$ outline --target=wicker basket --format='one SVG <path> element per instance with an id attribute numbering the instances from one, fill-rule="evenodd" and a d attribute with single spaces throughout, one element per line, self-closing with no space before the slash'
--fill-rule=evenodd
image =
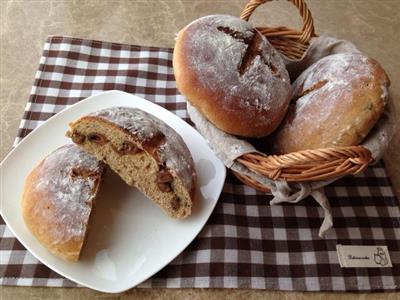
<path id="1" fill-rule="evenodd" d="M 370 151 L 362 146 L 353 146 L 350 147 L 324 148 L 320 149 L 299 151 L 283 155 L 265 155 L 258 153 L 251 153 L 240 156 L 237 161 L 244 165 L 249 169 L 270 179 L 275 180 L 284 180 L 290 182 L 299 182 L 323 180 L 327 180 L 349 174 L 355 174 L 360 172 L 367 168 L 369 164 L 373 162 Z M 300 32 L 286 27 L 268 28 L 270 27 L 257 27 L 258 30 L 267 37 L 270 42 L 276 49 L 287 57 L 293 59 L 300 59 L 309 46 L 309 42 L 311 38 L 316 36 L 314 29 L 313 20 L 312 16 L 306 4 L 303 0 L 288 0 L 297 7 L 303 20 L 303 26 Z M 250 0 L 242 12 L 240 18 L 247 22 L 253 12 L 258 6 L 272 0 Z M 259 182 L 245 175 L 233 172 L 237 178 L 247 185 L 267 193 L 269 189 Z"/>

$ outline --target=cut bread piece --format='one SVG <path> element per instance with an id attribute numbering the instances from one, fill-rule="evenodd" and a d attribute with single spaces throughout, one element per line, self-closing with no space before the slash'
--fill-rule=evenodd
<path id="1" fill-rule="evenodd" d="M 50 154 L 33 169 L 26 179 L 21 205 L 23 218 L 27 226 L 40 243 L 55 255 L 65 260 L 72 261 L 78 261 L 87 233 L 89 220 L 104 170 L 104 165 L 93 156 L 73 144 L 69 144 L 59 148 Z"/>
<path id="2" fill-rule="evenodd" d="M 193 160 L 189 150 L 181 137 L 169 126 L 154 116 L 139 109 L 126 107 L 112 107 L 85 116 L 70 124 L 70 130 L 66 133 L 73 141 L 84 149 L 109 165 L 128 185 L 137 187 L 143 193 L 165 210 L 170 217 L 177 218 L 184 218 L 190 215 L 192 206 L 196 177 Z"/>

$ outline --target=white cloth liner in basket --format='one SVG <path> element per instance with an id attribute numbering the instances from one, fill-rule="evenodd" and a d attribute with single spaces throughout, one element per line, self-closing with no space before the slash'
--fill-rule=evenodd
<path id="1" fill-rule="evenodd" d="M 333 225 L 331 209 L 329 202 L 322 188 L 340 178 L 330 179 L 332 180 L 297 183 L 288 183 L 285 181 L 274 181 L 269 179 L 250 170 L 235 159 L 246 153 L 258 152 L 251 144 L 232 135 L 226 133 L 218 129 L 211 123 L 195 108 L 187 101 L 187 107 L 189 115 L 196 128 L 206 139 L 210 146 L 216 154 L 223 162 L 225 166 L 237 172 L 251 177 L 269 188 L 274 198 L 269 202 L 272 205 L 284 202 L 292 203 L 296 203 L 310 195 L 317 201 L 324 211 L 324 218 L 319 231 L 319 236 L 322 237 Z M 340 40 L 327 36 L 321 36 L 312 39 L 309 48 L 300 60 L 293 60 L 283 57 L 292 81 L 313 63 L 326 56 L 344 52 L 360 52 L 350 41 Z M 378 161 L 384 154 L 395 131 L 396 125 L 396 121 L 395 110 L 392 102 L 390 96 L 384 113 L 376 125 L 366 138 L 362 144 L 365 147 L 370 150 L 375 161 Z"/>

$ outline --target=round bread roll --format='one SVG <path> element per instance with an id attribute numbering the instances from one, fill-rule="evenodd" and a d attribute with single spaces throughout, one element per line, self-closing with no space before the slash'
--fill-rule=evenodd
<path id="1" fill-rule="evenodd" d="M 82 150 L 73 143 L 59 148 L 50 154 L 33 169 L 26 179 L 21 205 L 23 218 L 27 226 L 40 243 L 56 256 L 69 261 L 78 261 L 86 235 L 90 216 L 94 200 L 97 194 L 104 169 L 102 163 L 97 161 L 95 157 Z"/>
<path id="2" fill-rule="evenodd" d="M 285 115 L 290 99 L 290 82 L 288 73 L 281 57 L 264 36 L 248 23 L 235 17 L 224 15 L 212 15 L 195 20 L 179 32 L 176 41 L 173 57 L 173 66 L 178 89 L 207 119 L 220 129 L 231 134 L 246 137 L 263 137 L 275 130 Z"/>
<path id="3" fill-rule="evenodd" d="M 388 95 L 389 79 L 382 67 L 374 60 L 360 53 L 342 53 L 328 56 L 316 62 L 302 73 L 292 85 L 292 101 L 286 118 L 270 140 L 273 153 L 283 154 L 301 150 L 334 147 L 358 145 L 366 136 L 380 117 L 384 109 Z"/>
<path id="4" fill-rule="evenodd" d="M 107 164 L 129 185 L 137 188 L 161 207 L 170 216 L 174 218 L 186 218 L 191 214 L 192 204 L 194 196 L 196 174 L 193 160 L 189 150 L 180 135 L 165 123 L 152 115 L 136 108 L 124 107 L 110 107 L 85 116 L 70 124 L 70 130 L 67 134 L 75 143 Z"/>

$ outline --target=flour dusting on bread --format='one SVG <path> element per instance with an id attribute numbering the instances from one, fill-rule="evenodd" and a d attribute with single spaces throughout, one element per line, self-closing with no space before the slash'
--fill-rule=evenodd
<path id="1" fill-rule="evenodd" d="M 263 35 L 248 23 L 235 17 L 226 15 L 211 15 L 199 19 L 191 23 L 180 32 L 175 46 L 173 63 L 177 86 L 181 93 L 210 121 L 220 129 L 228 133 L 241 136 L 254 137 L 266 136 L 276 128 L 286 112 L 290 98 L 290 79 L 282 58 Z"/>
<path id="2" fill-rule="evenodd" d="M 388 94 L 387 90 L 390 82 L 385 72 L 376 61 L 360 53 L 341 53 L 325 57 L 313 64 L 300 75 L 292 85 L 292 101 L 287 116 L 273 137 L 273 144 L 274 152 L 280 154 L 309 149 L 342 146 L 351 146 L 359 144 L 367 135 L 381 115 L 386 104 Z"/>
<path id="3" fill-rule="evenodd" d="M 81 170 L 85 170 L 85 174 L 94 174 L 100 171 L 101 165 L 95 157 L 73 145 L 67 145 L 56 150 L 52 154 L 45 158 L 40 169 L 39 179 L 36 186 L 36 191 L 40 193 L 43 197 L 47 197 L 53 205 L 52 210 L 46 210 L 38 211 L 43 217 L 52 219 L 55 224 L 61 222 L 63 227 L 55 226 L 49 228 L 54 238 L 53 243 L 59 243 L 73 238 L 82 236 L 86 230 L 87 223 L 92 207 L 93 192 L 97 179 L 96 177 L 87 176 L 83 177 L 78 174 Z"/>
<path id="4" fill-rule="evenodd" d="M 281 82 L 289 82 L 289 78 L 283 62 L 270 43 L 257 32 L 249 23 L 230 16 L 207 16 L 198 20 L 196 25 L 198 29 L 192 39 L 193 47 L 189 50 L 191 55 L 190 66 L 195 70 L 204 86 L 215 92 L 225 91 L 223 105 L 229 107 L 231 102 L 236 97 L 240 98 L 240 105 L 244 108 L 251 111 L 251 107 L 256 108 L 253 112 L 275 110 L 278 105 L 271 105 L 271 96 L 284 99 L 287 91 Z M 256 37 L 260 37 L 259 52 L 250 63 L 245 72 L 241 75 L 238 67 L 242 63 L 248 49 L 250 41 Z M 268 65 L 272 64 L 276 67 L 277 77 Z M 269 119 L 265 115 L 261 114 L 260 118 Z M 234 34 L 223 32 L 225 28 Z"/>
<path id="5" fill-rule="evenodd" d="M 26 179 L 21 205 L 24 221 L 35 237 L 52 253 L 66 260 L 78 261 L 88 229 L 88 224 L 92 209 L 94 200 L 97 194 L 104 169 L 103 164 L 94 157 L 73 144 L 68 144 L 57 149 L 46 157 L 31 172 Z"/>
<path id="6" fill-rule="evenodd" d="M 102 118 L 108 121 L 113 122 L 133 135 L 137 136 L 136 142 L 141 144 L 152 143 L 153 138 L 159 138 L 161 133 L 163 135 L 162 140 L 157 149 L 157 155 L 160 160 L 160 164 L 164 164 L 181 178 L 184 185 L 187 190 L 191 190 L 193 185 L 194 172 L 193 163 L 191 159 L 191 155 L 183 140 L 173 129 L 157 118 L 150 114 L 142 110 L 128 107 L 112 107 L 95 112 L 89 115 Z"/>
<path id="7" fill-rule="evenodd" d="M 176 218 L 185 218 L 190 216 L 195 188 L 196 175 L 192 156 L 181 136 L 165 123 L 156 117 L 138 108 L 126 107 L 111 107 L 90 114 L 81 118 L 70 124 L 70 130 L 67 134 L 75 143 L 107 164 L 129 185 L 137 188 L 149 198 L 162 207 L 169 216 Z"/>

